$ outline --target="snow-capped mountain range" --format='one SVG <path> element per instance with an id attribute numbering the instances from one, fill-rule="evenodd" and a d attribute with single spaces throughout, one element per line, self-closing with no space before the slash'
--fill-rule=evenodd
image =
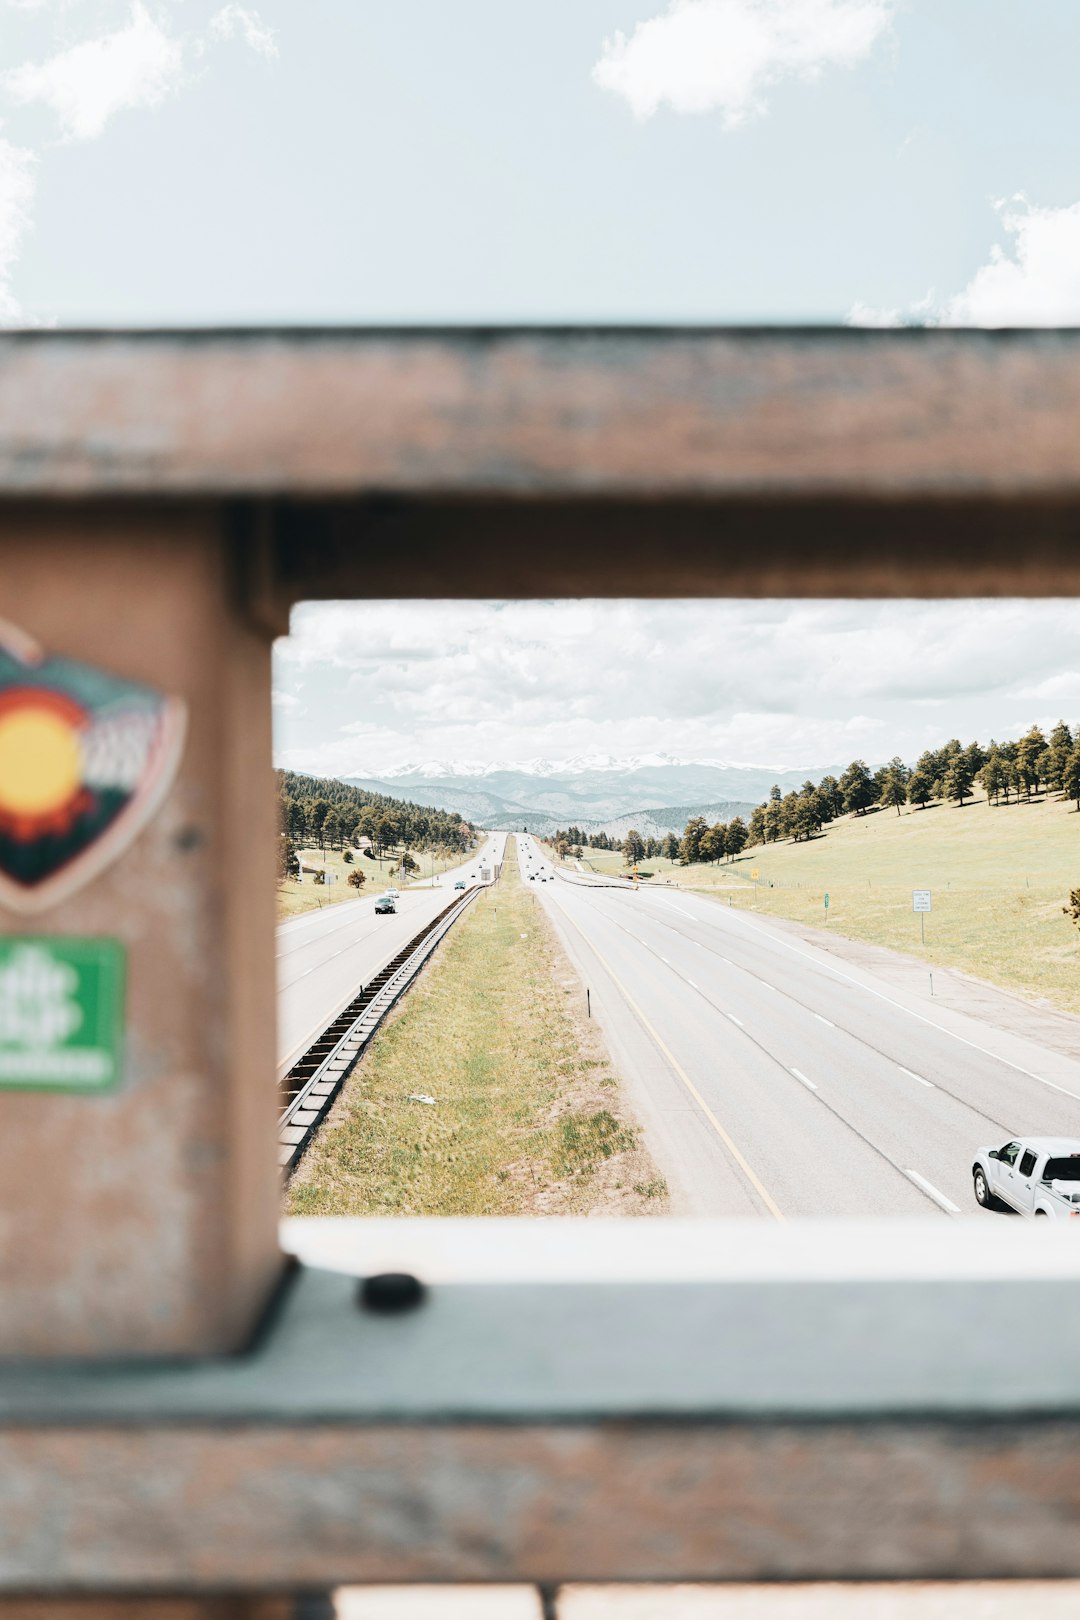
<path id="1" fill-rule="evenodd" d="M 511 773 L 540 777 L 573 776 L 596 771 L 627 775 L 642 769 L 664 769 L 672 767 L 699 766 L 724 770 L 760 770 L 775 778 L 773 769 L 712 758 L 684 759 L 661 751 L 637 756 L 619 757 L 608 754 L 584 755 L 558 760 L 540 758 L 512 761 L 447 761 L 433 760 L 384 769 L 380 774 L 385 781 L 417 777 L 424 779 L 478 778 Z"/>
<path id="2" fill-rule="evenodd" d="M 620 837 L 628 826 L 640 822 L 639 831 L 681 831 L 690 815 L 705 814 L 711 821 L 748 813 L 777 782 L 783 791 L 799 786 L 808 776 L 817 781 L 830 767 L 794 771 L 709 759 L 681 759 L 662 752 L 635 756 L 587 755 L 568 759 L 482 762 L 433 760 L 344 778 L 351 784 L 447 810 L 456 810 L 481 828 L 525 827 L 542 835 L 573 823 L 586 832 L 606 831 Z"/>

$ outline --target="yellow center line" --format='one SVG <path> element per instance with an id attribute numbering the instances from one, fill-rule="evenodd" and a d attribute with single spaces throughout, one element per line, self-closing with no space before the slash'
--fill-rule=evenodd
<path id="1" fill-rule="evenodd" d="M 692 1096 L 772 1216 L 781 1223 L 785 1218 L 778 1206 L 733 1140 L 717 1118 L 694 1083 L 649 1020 L 634 998 L 599 950 L 561 905 L 560 911 L 576 930 L 602 965 L 615 985 Z"/>

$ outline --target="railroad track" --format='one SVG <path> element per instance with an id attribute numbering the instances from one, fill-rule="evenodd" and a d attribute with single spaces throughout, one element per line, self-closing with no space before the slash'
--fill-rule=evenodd
<path id="1" fill-rule="evenodd" d="M 278 1124 L 279 1164 L 287 1176 L 294 1170 L 342 1086 L 386 1014 L 409 987 L 444 935 L 481 890 L 477 885 L 446 907 L 436 918 L 408 942 L 398 955 L 346 1005 L 280 1081 L 281 1107 Z"/>

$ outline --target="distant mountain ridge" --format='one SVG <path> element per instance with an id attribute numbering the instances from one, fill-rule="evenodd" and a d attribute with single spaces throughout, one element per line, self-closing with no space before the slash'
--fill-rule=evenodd
<path id="1" fill-rule="evenodd" d="M 388 768 L 381 773 L 381 779 L 386 781 L 410 778 L 437 780 L 492 777 L 505 774 L 530 777 L 568 777 L 597 772 L 623 777 L 644 770 L 666 771 L 685 768 L 756 773 L 772 781 L 778 779 L 775 767 L 729 761 L 711 757 L 687 759 L 660 751 L 634 756 L 616 756 L 608 754 L 580 755 L 558 760 L 539 757 L 522 761 L 429 761 Z M 813 767 L 784 771 L 782 775 L 801 781 Z"/>
<path id="2" fill-rule="evenodd" d="M 386 771 L 380 776 L 350 775 L 345 782 L 377 792 L 402 793 L 439 809 L 455 809 L 482 828 L 525 826 L 542 835 L 573 823 L 587 833 L 603 831 L 619 838 L 632 825 L 648 837 L 682 829 L 690 815 L 705 814 L 711 821 L 743 814 L 766 798 L 774 782 L 783 792 L 799 787 L 808 776 L 818 780 L 830 766 L 780 772 L 766 766 L 736 764 L 717 760 L 685 760 L 657 753 L 621 759 L 605 755 L 581 756 L 563 761 L 533 760 L 517 763 L 428 762 Z"/>

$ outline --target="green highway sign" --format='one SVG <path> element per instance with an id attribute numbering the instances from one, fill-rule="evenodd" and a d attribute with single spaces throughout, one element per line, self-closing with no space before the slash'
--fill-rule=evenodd
<path id="1" fill-rule="evenodd" d="M 824 906 L 826 910 L 829 908 L 830 902 L 830 898 L 828 893 L 826 892 L 824 896 Z"/>
<path id="2" fill-rule="evenodd" d="M 100 1092 L 114 1087 L 120 1078 L 123 1042 L 126 952 L 118 940 L 36 936 L 0 938 L 0 1089 Z"/>

